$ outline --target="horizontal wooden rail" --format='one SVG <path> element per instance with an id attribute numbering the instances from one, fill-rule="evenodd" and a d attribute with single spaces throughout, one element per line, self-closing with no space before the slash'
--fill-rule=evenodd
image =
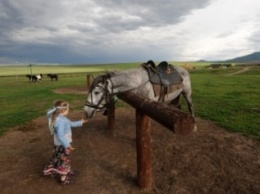
<path id="1" fill-rule="evenodd" d="M 118 97 L 129 104 L 135 108 L 140 109 L 148 116 L 162 125 L 176 134 L 183 135 L 187 135 L 191 133 L 194 129 L 195 125 L 195 119 L 189 114 L 178 109 L 171 107 L 170 107 L 165 104 L 157 102 L 152 100 L 146 99 L 141 98 L 135 94 L 130 92 L 125 92 L 117 95 Z"/>

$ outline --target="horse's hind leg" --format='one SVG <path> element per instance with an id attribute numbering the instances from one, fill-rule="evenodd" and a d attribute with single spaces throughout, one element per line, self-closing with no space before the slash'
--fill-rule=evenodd
<path id="1" fill-rule="evenodd" d="M 192 101 L 191 94 L 189 94 L 184 92 L 182 93 L 185 99 L 188 106 L 189 111 L 194 118 L 194 113 Z M 181 95 L 178 96 L 170 102 L 172 103 L 170 104 L 173 104 L 175 108 L 177 108 L 181 110 L 181 106 L 180 99 Z"/>
<path id="2" fill-rule="evenodd" d="M 191 93 L 183 93 L 183 95 L 187 103 L 189 111 L 194 118 L 195 116 L 193 108 L 193 105 L 191 95 Z"/>
<path id="3" fill-rule="evenodd" d="M 183 92 L 183 95 L 188 105 L 188 107 L 189 111 L 194 119 L 195 119 L 195 114 L 194 113 L 192 100 L 191 96 L 191 92 L 187 93 Z M 193 130 L 194 132 L 198 130 L 197 129 L 196 123 Z"/>
<path id="4" fill-rule="evenodd" d="M 171 104 L 176 108 L 180 110 L 181 110 L 180 96 L 182 95 L 180 95 L 178 96 L 174 99 L 171 101 Z"/>

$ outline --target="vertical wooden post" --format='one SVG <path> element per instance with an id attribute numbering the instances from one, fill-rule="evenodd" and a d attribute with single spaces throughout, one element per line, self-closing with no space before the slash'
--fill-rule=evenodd
<path id="1" fill-rule="evenodd" d="M 91 75 L 89 74 L 87 74 L 87 89 L 89 90 L 91 83 Z"/>
<path id="2" fill-rule="evenodd" d="M 115 104 L 116 103 L 111 103 L 108 109 L 107 110 L 107 114 L 108 130 L 112 131 L 113 129 L 114 131 L 115 125 Z M 113 102 L 113 99 L 109 99 L 111 100 L 111 102 Z"/>
<path id="3" fill-rule="evenodd" d="M 142 189 L 146 191 L 150 191 L 152 188 L 152 176 L 151 155 L 151 129 L 150 118 L 143 113 L 141 109 L 136 108 L 136 142 L 137 162 L 137 176 L 138 186 Z"/>

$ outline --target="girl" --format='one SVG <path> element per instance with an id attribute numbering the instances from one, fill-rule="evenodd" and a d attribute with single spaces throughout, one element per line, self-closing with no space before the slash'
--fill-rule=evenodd
<path id="1" fill-rule="evenodd" d="M 47 115 L 49 123 L 49 128 L 51 133 L 54 137 L 54 148 L 52 157 L 49 162 L 46 166 L 44 170 L 44 175 L 49 175 L 51 176 L 60 175 L 61 180 L 61 184 L 66 185 L 71 183 L 72 181 L 71 177 L 75 174 L 73 172 L 71 169 L 71 151 L 75 149 L 71 146 L 72 140 L 72 134 L 71 127 L 79 127 L 83 125 L 88 120 L 82 119 L 79 121 L 72 122 L 66 117 L 69 111 L 69 103 L 63 100 L 59 100 L 55 102 L 54 108 L 53 108 L 47 112 Z"/>

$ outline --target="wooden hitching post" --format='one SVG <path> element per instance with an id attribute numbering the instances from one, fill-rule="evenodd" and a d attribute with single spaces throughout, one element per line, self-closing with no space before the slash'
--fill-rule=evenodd
<path id="1" fill-rule="evenodd" d="M 146 191 L 150 191 L 152 188 L 152 179 L 151 148 L 151 129 L 150 118 L 143 113 L 141 109 L 136 108 L 136 141 L 137 161 L 137 176 L 138 186 L 142 189 Z"/>
<path id="2" fill-rule="evenodd" d="M 89 74 L 87 74 L 87 89 L 89 90 L 91 83 L 91 75 Z"/>
<path id="3" fill-rule="evenodd" d="M 115 99 L 110 99 L 111 101 L 112 102 L 107 110 L 107 114 L 108 130 L 112 131 L 113 129 L 114 131 L 115 125 L 115 104 L 113 100 Z"/>

